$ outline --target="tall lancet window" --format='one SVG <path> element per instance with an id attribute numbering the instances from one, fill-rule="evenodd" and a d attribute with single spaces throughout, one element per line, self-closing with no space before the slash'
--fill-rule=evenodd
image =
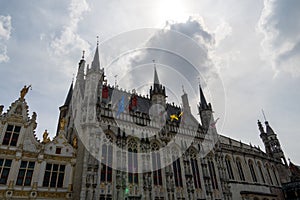
<path id="1" fill-rule="evenodd" d="M 199 167 L 196 157 L 196 153 L 194 152 L 192 152 L 190 161 L 191 161 L 192 172 L 193 174 L 195 188 L 197 189 L 201 188 L 200 174 Z"/>
<path id="2" fill-rule="evenodd" d="M 213 189 L 218 189 L 218 184 L 216 174 L 214 165 L 213 161 L 209 160 L 208 163 L 209 170 L 211 179 L 212 181 L 212 185 Z"/>
<path id="3" fill-rule="evenodd" d="M 262 167 L 260 162 L 257 163 L 260 174 L 261 178 L 263 183 L 265 183 L 265 179 L 264 174 L 262 170 Z"/>
<path id="4" fill-rule="evenodd" d="M 177 187 L 183 187 L 182 174 L 181 169 L 180 158 L 176 156 L 173 155 L 172 157 L 173 163 L 173 169 L 174 173 L 175 185 Z"/>
<path id="5" fill-rule="evenodd" d="M 248 163 L 250 171 L 252 178 L 253 182 L 257 182 L 257 179 L 253 164 L 253 163 L 250 159 Z"/>
<path id="6" fill-rule="evenodd" d="M 279 182 L 277 176 L 276 171 L 274 167 L 275 166 L 272 166 L 272 170 L 276 181 L 277 185 L 279 185 Z"/>
<path id="7" fill-rule="evenodd" d="M 162 177 L 161 166 L 161 162 L 159 150 L 159 146 L 155 143 L 151 144 L 151 151 L 152 149 L 151 156 L 152 161 L 153 179 L 153 184 L 156 185 L 162 185 Z"/>
<path id="8" fill-rule="evenodd" d="M 113 149 L 111 145 L 103 144 L 102 147 L 102 155 L 101 174 L 101 178 L 100 178 L 102 182 L 112 182 L 112 165 L 113 153 Z"/>
<path id="9" fill-rule="evenodd" d="M 133 140 L 129 140 L 128 145 L 128 182 L 132 184 L 133 183 L 138 184 L 138 159 L 137 143 Z"/>
<path id="10" fill-rule="evenodd" d="M 229 157 L 226 157 L 225 161 L 228 174 L 229 178 L 229 179 L 234 180 L 234 176 L 232 168 L 231 161 Z"/>
<path id="11" fill-rule="evenodd" d="M 266 169 L 268 174 L 269 179 L 269 183 L 272 185 L 273 185 L 273 181 L 272 178 L 269 167 L 270 166 L 266 165 Z"/>
<path id="12" fill-rule="evenodd" d="M 245 181 L 245 178 L 242 166 L 241 162 L 239 158 L 237 158 L 236 163 L 237 166 L 240 179 L 240 180 Z"/>

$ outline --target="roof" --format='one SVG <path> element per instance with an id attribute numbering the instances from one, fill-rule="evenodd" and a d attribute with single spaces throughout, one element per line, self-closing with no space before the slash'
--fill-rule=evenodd
<path id="1" fill-rule="evenodd" d="M 298 166 L 294 164 L 290 161 L 289 166 L 290 172 L 291 170 L 292 179 L 295 180 L 300 180 L 300 166 Z"/>
<path id="2" fill-rule="evenodd" d="M 72 82 L 69 89 L 66 99 L 64 105 L 69 105 L 70 104 L 73 92 L 73 82 Z"/>
<path id="3" fill-rule="evenodd" d="M 124 102 L 125 110 L 127 107 L 127 110 L 130 103 L 130 99 L 134 96 L 136 97 L 137 101 L 136 112 L 140 112 L 145 114 L 149 116 L 150 115 L 149 111 L 151 110 L 152 102 L 151 104 L 151 99 L 147 96 L 142 96 L 138 94 L 128 92 L 128 91 L 121 90 L 117 88 L 111 86 L 107 86 L 108 88 L 108 101 L 111 105 L 113 107 L 117 106 L 118 104 L 121 100 L 124 95 Z M 173 114 L 179 115 L 182 110 L 180 107 L 172 104 L 167 103 L 166 106 L 166 111 L 168 118 L 166 119 L 170 119 L 170 115 L 175 115 Z"/>

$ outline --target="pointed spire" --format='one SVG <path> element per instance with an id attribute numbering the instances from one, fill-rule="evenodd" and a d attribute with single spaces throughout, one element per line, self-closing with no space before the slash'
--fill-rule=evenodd
<path id="1" fill-rule="evenodd" d="M 159 81 L 157 72 L 156 67 L 155 60 L 153 60 L 154 66 L 154 84 L 158 84 L 159 85 L 160 84 Z"/>
<path id="2" fill-rule="evenodd" d="M 265 121 L 266 129 L 266 134 L 271 135 L 271 134 L 275 134 L 275 133 L 271 127 L 270 126 L 267 120 L 263 109 L 262 108 L 262 113 Z"/>
<path id="3" fill-rule="evenodd" d="M 96 71 L 100 70 L 100 66 L 99 51 L 98 49 L 99 45 L 99 38 L 97 35 L 97 45 L 96 50 L 94 56 L 94 58 L 91 65 L 91 69 L 98 70 Z"/>
<path id="4" fill-rule="evenodd" d="M 266 133 L 269 135 L 275 134 L 275 133 L 269 124 L 268 121 L 265 121 L 266 129 Z"/>
<path id="5" fill-rule="evenodd" d="M 81 60 L 79 62 L 78 70 L 76 78 L 78 81 L 82 81 L 84 78 L 85 63 L 84 56 L 85 51 L 83 49 L 83 52 Z"/>
<path id="6" fill-rule="evenodd" d="M 199 82 L 200 97 L 200 108 L 204 110 L 209 108 L 209 105 L 208 105 L 202 89 L 200 84 Z"/>
<path id="7" fill-rule="evenodd" d="M 153 95 L 163 95 L 164 97 L 168 97 L 166 96 L 165 87 L 161 85 L 158 78 L 158 74 L 156 68 L 155 60 L 153 60 L 154 66 L 154 83 L 152 87 L 151 85 L 150 92 L 150 97 L 151 99 Z"/>
<path id="8" fill-rule="evenodd" d="M 183 90 L 184 94 L 180 97 L 182 98 L 182 102 L 183 112 L 187 113 L 191 113 L 189 102 L 188 97 L 188 96 Z"/>
<path id="9" fill-rule="evenodd" d="M 67 105 L 68 106 L 70 104 L 72 96 L 73 90 L 73 80 L 72 82 L 69 89 L 66 99 L 64 105 L 66 106 Z"/>

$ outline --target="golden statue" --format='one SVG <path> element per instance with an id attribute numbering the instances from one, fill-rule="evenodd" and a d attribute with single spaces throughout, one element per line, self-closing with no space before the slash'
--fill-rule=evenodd
<path id="1" fill-rule="evenodd" d="M 65 128 L 66 122 L 65 118 L 61 118 L 60 123 L 60 130 L 64 130 Z"/>
<path id="2" fill-rule="evenodd" d="M 27 85 L 25 85 L 20 92 L 20 99 L 24 99 L 25 96 L 28 92 L 29 88 L 32 88 L 30 84 L 27 88 L 26 86 Z"/>
<path id="3" fill-rule="evenodd" d="M 78 144 L 77 137 L 75 136 L 72 141 L 72 145 L 76 150 L 78 148 Z"/>
<path id="4" fill-rule="evenodd" d="M 46 129 L 43 134 L 43 143 L 45 143 L 45 144 L 49 142 L 50 142 L 50 138 L 48 136 L 49 134 Z"/>

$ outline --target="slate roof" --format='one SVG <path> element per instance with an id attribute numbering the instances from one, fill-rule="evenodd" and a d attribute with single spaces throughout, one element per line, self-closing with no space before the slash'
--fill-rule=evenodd
<path id="1" fill-rule="evenodd" d="M 128 112 L 128 107 L 130 102 L 130 98 L 134 95 L 136 95 L 137 101 L 137 106 L 136 111 L 139 112 L 143 113 L 149 116 L 149 111 L 151 107 L 151 99 L 147 96 L 142 96 L 138 94 L 134 94 L 127 91 L 121 90 L 112 86 L 108 85 L 108 97 L 109 95 L 107 102 L 111 104 L 112 107 L 118 106 L 118 104 L 122 98 L 123 95 L 125 100 L 124 102 L 125 108 Z M 167 103 L 166 106 L 166 110 L 168 118 L 169 119 L 170 119 L 170 115 L 174 114 L 179 115 L 181 111 L 181 107 L 171 104 Z"/>

